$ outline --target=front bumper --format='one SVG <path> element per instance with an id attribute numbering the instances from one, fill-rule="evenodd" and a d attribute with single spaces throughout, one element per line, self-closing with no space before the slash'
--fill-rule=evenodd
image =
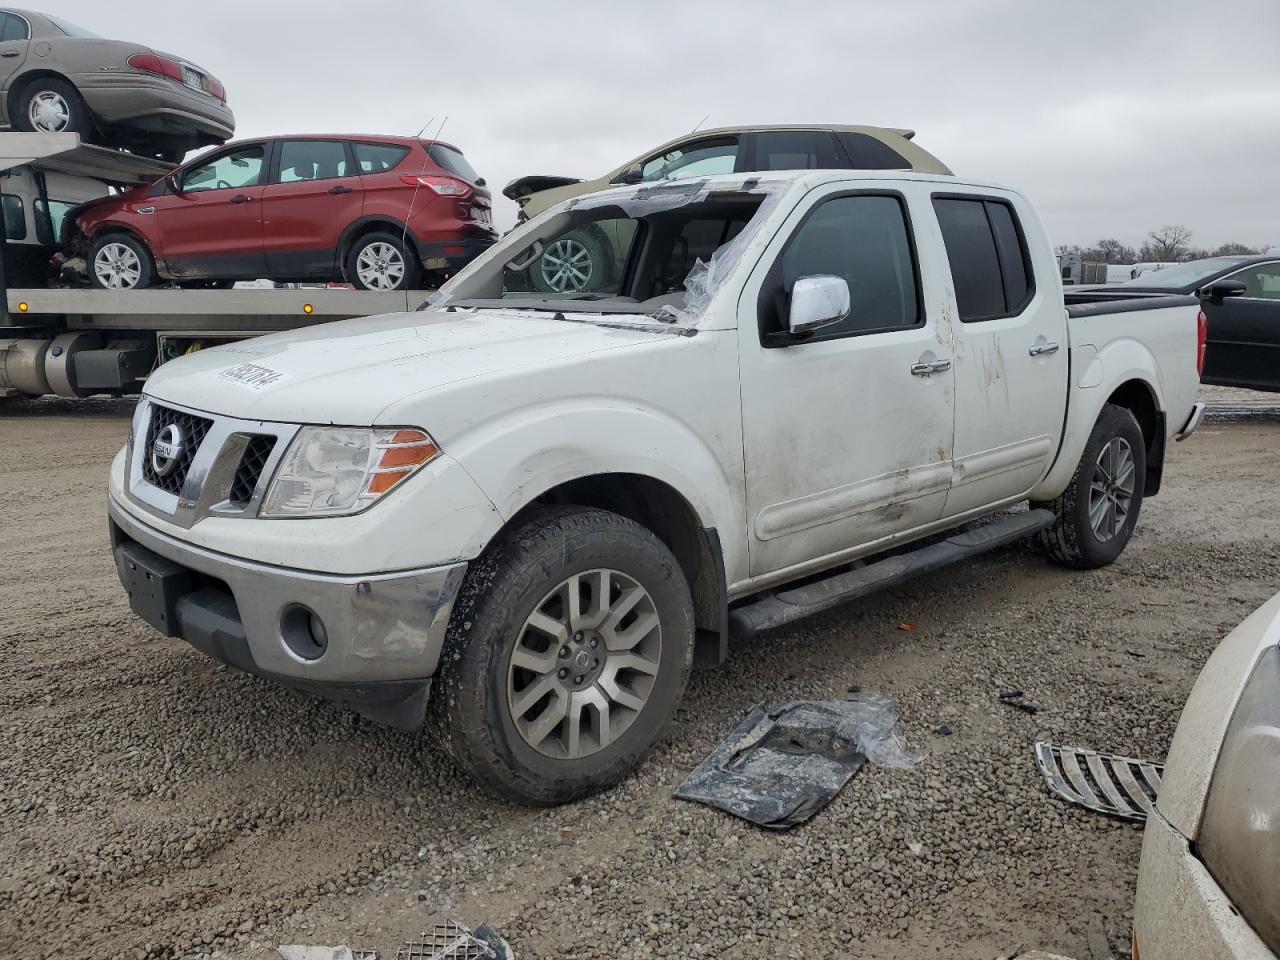
<path id="1" fill-rule="evenodd" d="M 1144 960 L 1270 960 L 1277 960 L 1239 913 L 1191 849 L 1189 842 L 1157 812 L 1147 818 L 1138 879 L 1134 926 L 1136 954 Z"/>
<path id="2" fill-rule="evenodd" d="M 347 703 L 366 716 L 409 730 L 421 725 L 431 676 L 436 672 L 453 604 L 468 566 L 464 563 L 360 577 L 315 573 L 247 561 L 188 544 L 153 529 L 133 517 L 113 497 L 108 504 L 112 547 L 120 576 L 135 611 L 163 634 L 183 639 L 206 654 L 239 669 Z M 314 614 L 323 625 L 326 643 L 318 648 L 308 642 L 307 615 Z"/>

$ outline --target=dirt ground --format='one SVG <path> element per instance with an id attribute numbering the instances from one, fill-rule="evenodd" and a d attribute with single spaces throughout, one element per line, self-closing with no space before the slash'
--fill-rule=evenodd
<path id="1" fill-rule="evenodd" d="M 178 642 L 161 639 L 130 614 L 108 551 L 104 502 L 106 466 L 128 430 L 130 401 L 0 401 L 0 957 L 90 958 L 204 955 L 266 958 L 279 943 L 352 944 L 394 958 L 397 946 L 439 918 L 494 924 L 522 958 L 606 958 L 651 956 L 953 958 L 984 960 L 1035 947 L 1092 960 L 1103 936 L 1117 956 L 1127 954 L 1140 831 L 1062 804 L 1046 792 L 1031 761 L 1035 738 L 1160 759 L 1193 679 L 1217 640 L 1280 585 L 1280 397 L 1212 391 L 1217 413 L 1190 442 L 1171 446 L 1163 492 L 1144 506 L 1136 538 L 1114 567 L 1086 574 L 1050 567 L 1030 545 L 1006 549 L 736 648 L 724 669 L 695 676 L 669 738 L 620 789 L 558 810 L 519 810 L 481 796 L 425 737 L 382 729 L 340 708 L 219 667 Z M 913 770 L 867 767 L 807 826 L 775 834 L 671 797 L 671 790 L 755 702 L 842 696 L 853 686 L 887 693 L 898 704 L 909 748 L 925 757 Z M 1018 687 L 1043 708 L 1034 717 L 998 704 L 998 691 Z"/>

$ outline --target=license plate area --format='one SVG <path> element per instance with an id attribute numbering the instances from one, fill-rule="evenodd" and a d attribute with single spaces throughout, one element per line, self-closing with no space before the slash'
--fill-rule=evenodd
<path id="1" fill-rule="evenodd" d="M 191 571 L 158 555 L 137 543 L 129 542 L 118 545 L 115 549 L 115 558 L 121 582 L 128 594 L 132 610 L 156 630 L 169 637 L 179 637 L 179 626 L 176 613 L 177 601 L 193 589 L 194 579 Z"/>
<path id="2" fill-rule="evenodd" d="M 204 75 L 198 71 L 184 65 L 182 69 L 184 84 L 194 90 L 201 92 L 205 92 Z"/>

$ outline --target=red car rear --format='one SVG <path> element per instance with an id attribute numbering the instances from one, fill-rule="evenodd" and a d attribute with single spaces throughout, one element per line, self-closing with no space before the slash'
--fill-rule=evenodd
<path id="1" fill-rule="evenodd" d="M 169 281 L 194 286 L 222 286 L 240 280 L 264 278 L 289 282 L 345 280 L 361 288 L 389 290 L 436 284 L 495 242 L 489 191 L 459 150 L 443 142 L 384 136 L 297 136 L 237 142 L 200 156 L 154 184 L 95 201 L 73 211 L 72 250 L 85 255 L 88 274 L 95 285 L 115 289 L 138 288 Z"/>

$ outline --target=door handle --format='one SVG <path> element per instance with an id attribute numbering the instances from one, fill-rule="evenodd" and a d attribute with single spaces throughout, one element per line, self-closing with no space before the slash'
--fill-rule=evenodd
<path id="1" fill-rule="evenodd" d="M 910 370 L 911 374 L 917 376 L 927 376 L 934 373 L 945 372 L 951 368 L 952 362 L 950 359 L 941 359 L 927 362 L 917 362 L 911 365 Z"/>
<path id="2" fill-rule="evenodd" d="M 12 58 L 17 57 L 20 55 L 19 51 L 7 50 L 0 53 L 0 57 L 8 58 Z"/>
<path id="3" fill-rule="evenodd" d="M 239 194 L 230 198 L 230 202 L 234 204 L 241 204 L 249 202 L 253 199 L 250 195 Z"/>
<path id="4" fill-rule="evenodd" d="M 1059 345 L 1057 342 L 1049 341 L 1047 342 L 1039 343 L 1032 345 L 1029 349 L 1029 356 L 1034 357 L 1045 355 L 1051 355 L 1059 351 Z"/>
<path id="5" fill-rule="evenodd" d="M 328 193 L 338 195 L 347 194 L 353 192 L 353 188 L 340 185 L 336 185 L 329 188 Z"/>

